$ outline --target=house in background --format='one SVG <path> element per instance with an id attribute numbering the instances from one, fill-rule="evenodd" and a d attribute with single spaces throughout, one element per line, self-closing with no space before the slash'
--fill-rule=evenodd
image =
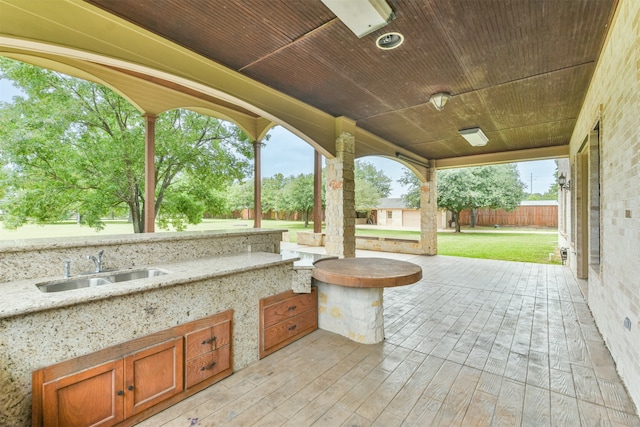
<path id="1" fill-rule="evenodd" d="M 372 222 L 375 224 L 387 226 L 420 229 L 421 214 L 419 209 L 407 207 L 406 204 L 402 198 L 381 198 L 376 209 L 375 208 L 373 216 L 377 221 Z M 439 229 L 446 228 L 448 223 L 451 219 L 451 213 L 443 210 L 439 210 L 437 216 L 437 225 Z"/>

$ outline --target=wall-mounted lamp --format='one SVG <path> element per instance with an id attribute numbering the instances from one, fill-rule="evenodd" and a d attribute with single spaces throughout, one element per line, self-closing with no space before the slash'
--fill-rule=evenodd
<path id="1" fill-rule="evenodd" d="M 565 190 L 569 190 L 570 192 L 571 186 L 570 188 L 571 184 L 570 180 L 567 180 L 566 176 L 562 173 L 561 173 L 558 178 L 558 184 L 559 188 Z"/>
<path id="2" fill-rule="evenodd" d="M 441 93 L 436 93 L 431 96 L 429 100 L 429 101 L 438 111 L 442 111 L 444 107 L 447 102 L 451 97 L 451 94 L 446 92 L 439 92 Z"/>
<path id="3" fill-rule="evenodd" d="M 320 0 L 359 38 L 360 38 L 385 26 L 395 18 L 393 10 L 385 0 Z"/>
<path id="4" fill-rule="evenodd" d="M 404 155 L 398 152 L 396 152 L 396 156 L 398 159 L 413 163 L 426 168 L 429 169 L 430 167 L 428 164 L 423 162 Z"/>
<path id="5" fill-rule="evenodd" d="M 483 146 L 487 144 L 488 140 L 487 136 L 483 132 L 481 129 L 476 127 L 477 128 L 472 128 L 459 130 L 460 135 L 467 140 L 468 143 L 473 146 Z"/>

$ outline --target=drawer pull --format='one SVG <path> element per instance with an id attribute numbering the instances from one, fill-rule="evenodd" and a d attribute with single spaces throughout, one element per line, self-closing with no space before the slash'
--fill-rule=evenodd
<path id="1" fill-rule="evenodd" d="M 203 345 L 207 344 L 211 344 L 212 342 L 216 341 L 216 336 L 213 336 L 212 338 L 205 340 L 203 340 L 201 344 Z"/>
<path id="2" fill-rule="evenodd" d="M 297 325 L 295 324 L 291 326 L 287 329 L 290 331 L 292 331 L 296 329 L 297 327 Z"/>
<path id="3" fill-rule="evenodd" d="M 212 362 L 212 363 L 208 365 L 201 368 L 201 371 L 203 371 L 211 369 L 216 365 L 216 362 Z"/>
<path id="4" fill-rule="evenodd" d="M 288 309 L 288 311 L 292 311 L 296 310 L 297 306 L 295 305 L 291 306 L 289 306 Z"/>
<path id="5" fill-rule="evenodd" d="M 121 396 L 125 393 L 121 390 L 119 390 L 117 393 L 118 396 Z"/>

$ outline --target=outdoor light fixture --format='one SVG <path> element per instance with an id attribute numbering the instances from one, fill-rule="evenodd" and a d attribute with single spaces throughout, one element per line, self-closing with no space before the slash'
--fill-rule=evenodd
<path id="1" fill-rule="evenodd" d="M 430 167 L 428 164 L 423 162 L 404 155 L 398 152 L 396 152 L 396 157 L 401 160 L 407 161 L 429 169 Z"/>
<path id="2" fill-rule="evenodd" d="M 558 184 L 561 189 L 566 190 L 570 190 L 570 180 L 567 180 L 566 175 L 565 177 L 564 173 L 561 173 L 558 178 Z"/>
<path id="3" fill-rule="evenodd" d="M 468 141 L 470 145 L 475 146 L 483 146 L 487 144 L 488 140 L 487 136 L 483 132 L 480 128 L 471 128 L 469 129 L 465 129 L 459 130 L 460 135 Z"/>
<path id="4" fill-rule="evenodd" d="M 394 12 L 385 0 L 320 0 L 359 38 L 360 38 L 383 27 L 395 18 Z"/>
<path id="5" fill-rule="evenodd" d="M 404 40 L 404 36 L 402 34 L 395 32 L 389 32 L 391 33 L 386 33 L 378 37 L 376 41 L 376 46 L 380 49 L 385 50 L 389 50 L 394 49 L 398 47 L 402 44 Z"/>
<path id="6" fill-rule="evenodd" d="M 436 93 L 431 96 L 429 100 L 429 101 L 438 111 L 442 111 L 444 107 L 447 102 L 451 97 L 451 94 L 446 92 L 439 92 L 441 93 Z"/>

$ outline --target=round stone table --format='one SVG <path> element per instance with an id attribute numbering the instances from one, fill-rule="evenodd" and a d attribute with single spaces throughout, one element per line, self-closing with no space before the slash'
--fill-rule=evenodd
<path id="1" fill-rule="evenodd" d="M 380 258 L 343 258 L 341 259 L 326 259 L 315 262 L 312 276 L 318 289 L 318 327 L 342 335 L 360 343 L 372 344 L 384 341 L 383 292 L 385 287 L 403 286 L 414 283 L 422 278 L 422 268 L 414 264 L 403 261 Z"/>

